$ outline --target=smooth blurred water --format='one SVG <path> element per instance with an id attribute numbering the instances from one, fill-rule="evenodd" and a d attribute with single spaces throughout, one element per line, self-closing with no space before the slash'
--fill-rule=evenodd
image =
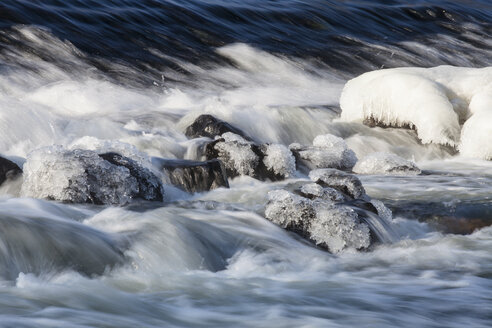
<path id="1" fill-rule="evenodd" d="M 315 136 L 328 133 L 343 137 L 360 158 L 374 151 L 388 151 L 416 161 L 425 174 L 410 177 L 360 176 L 369 196 L 384 201 L 395 213 L 392 226 L 399 240 L 362 252 L 348 251 L 332 256 L 262 218 L 268 192 L 308 178 L 302 174 L 283 182 L 261 182 L 244 176 L 231 180 L 231 188 L 190 195 L 166 185 L 166 203 L 135 203 L 125 207 L 73 205 L 21 197 L 19 180 L 0 187 L 0 327 L 401 327 L 489 327 L 492 322 L 492 229 L 492 162 L 465 158 L 445 147 L 421 144 L 413 130 L 375 128 L 339 121 L 339 97 L 345 81 L 359 74 L 383 67 L 452 65 L 468 67 L 490 66 L 492 62 L 492 7 L 489 1 L 189 1 L 126 0 L 114 1 L 4 1 L 0 3 L 0 153 L 21 164 L 29 153 L 38 147 L 56 144 L 71 148 L 110 148 L 140 156 L 193 159 L 196 144 L 185 137 L 182 131 L 200 113 L 208 112 L 235 125 L 262 142 L 310 144 Z"/>

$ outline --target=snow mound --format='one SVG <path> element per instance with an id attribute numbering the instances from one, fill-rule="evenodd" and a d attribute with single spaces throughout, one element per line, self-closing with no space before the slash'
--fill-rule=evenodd
<path id="1" fill-rule="evenodd" d="M 397 175 L 420 174 L 421 170 L 412 162 L 404 159 L 392 153 L 380 152 L 370 154 L 357 162 L 353 169 L 354 172 L 360 174 L 376 174 Z"/>
<path id="2" fill-rule="evenodd" d="M 265 157 L 263 158 L 263 162 L 266 168 L 274 173 L 274 174 L 282 176 L 286 178 L 292 176 L 296 170 L 296 166 L 295 159 L 292 153 L 288 148 L 283 145 L 277 144 L 270 144 L 266 146 L 264 153 Z"/>
<path id="3" fill-rule="evenodd" d="M 112 204 L 126 204 L 134 198 L 141 198 L 151 200 L 162 200 L 163 191 L 160 180 L 149 171 L 139 166 L 133 161 L 127 158 L 124 165 L 116 165 L 104 159 L 94 151 L 78 149 L 67 150 L 59 146 L 43 147 L 29 154 L 24 165 L 24 179 L 22 187 L 22 194 L 29 197 L 42 198 L 77 203 Z M 142 181 L 144 177 L 149 181 Z M 146 186 L 145 190 L 142 185 Z"/>
<path id="4" fill-rule="evenodd" d="M 447 66 L 439 66 L 432 68 L 400 68 L 379 70 L 366 73 L 347 82 L 340 97 L 340 105 L 342 110 L 341 119 L 347 121 L 369 122 L 386 126 L 415 128 L 419 137 L 423 143 L 432 143 L 455 146 L 463 155 L 492 160 L 492 142 L 490 142 L 492 133 L 492 67 L 480 68 L 467 68 Z"/>

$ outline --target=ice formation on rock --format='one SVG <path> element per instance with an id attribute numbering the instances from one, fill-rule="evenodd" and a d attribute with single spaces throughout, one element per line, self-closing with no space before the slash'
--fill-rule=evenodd
<path id="1" fill-rule="evenodd" d="M 104 159 L 95 152 L 81 149 L 67 150 L 59 146 L 40 148 L 30 153 L 24 166 L 24 179 L 22 187 L 22 194 L 29 197 L 42 198 L 78 203 L 113 204 L 125 204 L 134 198 L 141 198 L 149 200 L 162 200 L 163 191 L 160 180 L 149 171 L 126 158 L 127 165 L 116 165 Z M 131 170 L 126 166 L 135 165 Z M 142 188 L 143 184 L 147 188 Z"/>
<path id="2" fill-rule="evenodd" d="M 355 199 L 363 198 L 366 195 L 365 190 L 360 181 L 356 176 L 336 169 L 318 169 L 310 172 L 309 176 L 311 180 L 318 184 L 336 189 L 348 196 Z"/>
<path id="3" fill-rule="evenodd" d="M 285 178 L 292 176 L 296 170 L 296 166 L 295 159 L 291 151 L 286 147 L 282 145 L 278 144 L 270 144 L 265 146 L 265 157 L 263 158 L 263 162 L 268 170 L 272 171 L 276 175 L 282 176 Z"/>
<path id="4" fill-rule="evenodd" d="M 303 147 L 296 143 L 289 146 L 292 152 L 294 152 L 303 164 L 312 169 L 317 168 L 331 168 L 350 169 L 355 165 L 357 158 L 354 152 L 350 149 L 348 147 L 345 141 L 342 138 L 329 134 L 317 136 L 313 141 L 313 146 Z"/>
<path id="5" fill-rule="evenodd" d="M 423 143 L 433 143 L 456 146 L 463 155 L 492 160 L 492 67 L 480 68 L 469 68 L 446 66 L 439 66 L 432 68 L 399 68 L 379 70 L 366 73 L 347 82 L 343 90 L 340 100 L 342 110 L 341 119 L 347 121 L 369 122 L 396 127 L 408 126 L 414 127 Z"/>
<path id="6" fill-rule="evenodd" d="M 340 252 L 342 250 L 348 248 L 360 249 L 369 247 L 371 242 L 370 230 L 366 224 L 360 221 L 358 214 L 352 208 L 342 205 L 338 205 L 331 202 L 325 202 L 317 200 L 311 200 L 294 194 L 285 190 L 275 190 L 268 193 L 268 202 L 265 211 L 266 218 L 278 225 L 286 229 L 297 233 L 302 236 L 311 240 L 318 245 L 327 249 L 334 253 Z"/>
<path id="7" fill-rule="evenodd" d="M 359 174 L 380 174 L 397 175 L 420 174 L 421 170 L 412 162 L 391 153 L 381 152 L 377 152 L 368 155 L 357 162 L 352 171 Z"/>

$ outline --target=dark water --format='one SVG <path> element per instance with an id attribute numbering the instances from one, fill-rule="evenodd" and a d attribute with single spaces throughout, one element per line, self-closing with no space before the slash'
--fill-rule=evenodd
<path id="1" fill-rule="evenodd" d="M 36 149 L 60 145 L 68 149 L 84 148 L 101 152 L 116 151 L 150 166 L 150 157 L 194 160 L 197 145 L 182 133 L 196 115 L 206 112 L 228 121 L 261 142 L 311 144 L 316 136 L 330 133 L 343 138 L 359 158 L 376 151 L 391 152 L 415 161 L 425 174 L 413 176 L 360 175 L 369 196 L 383 200 L 394 212 L 391 229 L 398 236 L 396 242 L 378 245 L 368 251 L 348 250 L 335 255 L 318 249 L 266 220 L 263 215 L 268 192 L 309 179 L 300 173 L 284 182 L 261 182 L 245 176 L 230 180 L 230 188 L 191 195 L 165 185 L 165 203 L 135 203 L 126 207 L 71 204 L 26 197 L 65 183 L 47 174 L 35 177 L 40 185 L 26 186 L 27 177 L 0 186 L 0 327 L 464 327 L 490 327 L 492 302 L 492 162 L 460 156 L 457 150 L 435 144 L 423 145 L 414 130 L 373 128 L 357 123 L 340 122 L 339 98 L 346 81 L 370 70 L 408 66 L 429 67 L 445 65 L 480 68 L 492 65 L 492 1 L 478 1 L 283 1 L 43 0 L 5 0 L 0 2 L 0 153 L 21 165 L 30 158 L 32 167 L 54 159 Z M 63 161 L 58 168 L 61 177 L 78 169 Z"/>
<path id="2" fill-rule="evenodd" d="M 186 74 L 186 69 L 180 66 L 177 60 L 208 65 L 215 63 L 227 64 L 215 51 L 217 47 L 239 42 L 280 55 L 302 58 L 322 67 L 327 67 L 345 76 L 351 76 L 382 67 L 415 66 L 429 67 L 445 64 L 470 67 L 490 66 L 490 52 L 492 48 L 489 37 L 492 32 L 492 4 L 488 1 L 257 1 L 82 1 L 12 1 L 6 0 L 0 6 L 1 49 L 25 52 L 62 65 L 57 58 L 24 40 L 11 28 L 21 25 L 35 26 L 46 30 L 61 40 L 72 43 L 82 53 L 76 53 L 84 61 L 113 76 L 120 74 L 114 64 L 124 65 L 145 73 L 142 81 L 159 80 L 163 71 L 173 70 Z"/>

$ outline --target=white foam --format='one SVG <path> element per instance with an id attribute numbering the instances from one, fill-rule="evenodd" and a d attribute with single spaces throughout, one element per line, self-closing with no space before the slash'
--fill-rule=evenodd
<path id="1" fill-rule="evenodd" d="M 371 119 L 382 124 L 395 127 L 408 126 L 415 128 L 419 137 L 423 143 L 434 143 L 455 146 L 465 155 L 487 159 L 492 158 L 492 145 L 490 141 L 492 121 L 492 67 L 482 68 L 467 68 L 447 66 L 441 66 L 432 68 L 401 68 L 381 70 L 369 72 L 351 80 L 345 85 L 340 100 L 342 111 L 341 119 L 345 121 L 355 121 L 362 122 L 366 119 Z M 460 122 L 466 121 L 462 132 Z"/>

